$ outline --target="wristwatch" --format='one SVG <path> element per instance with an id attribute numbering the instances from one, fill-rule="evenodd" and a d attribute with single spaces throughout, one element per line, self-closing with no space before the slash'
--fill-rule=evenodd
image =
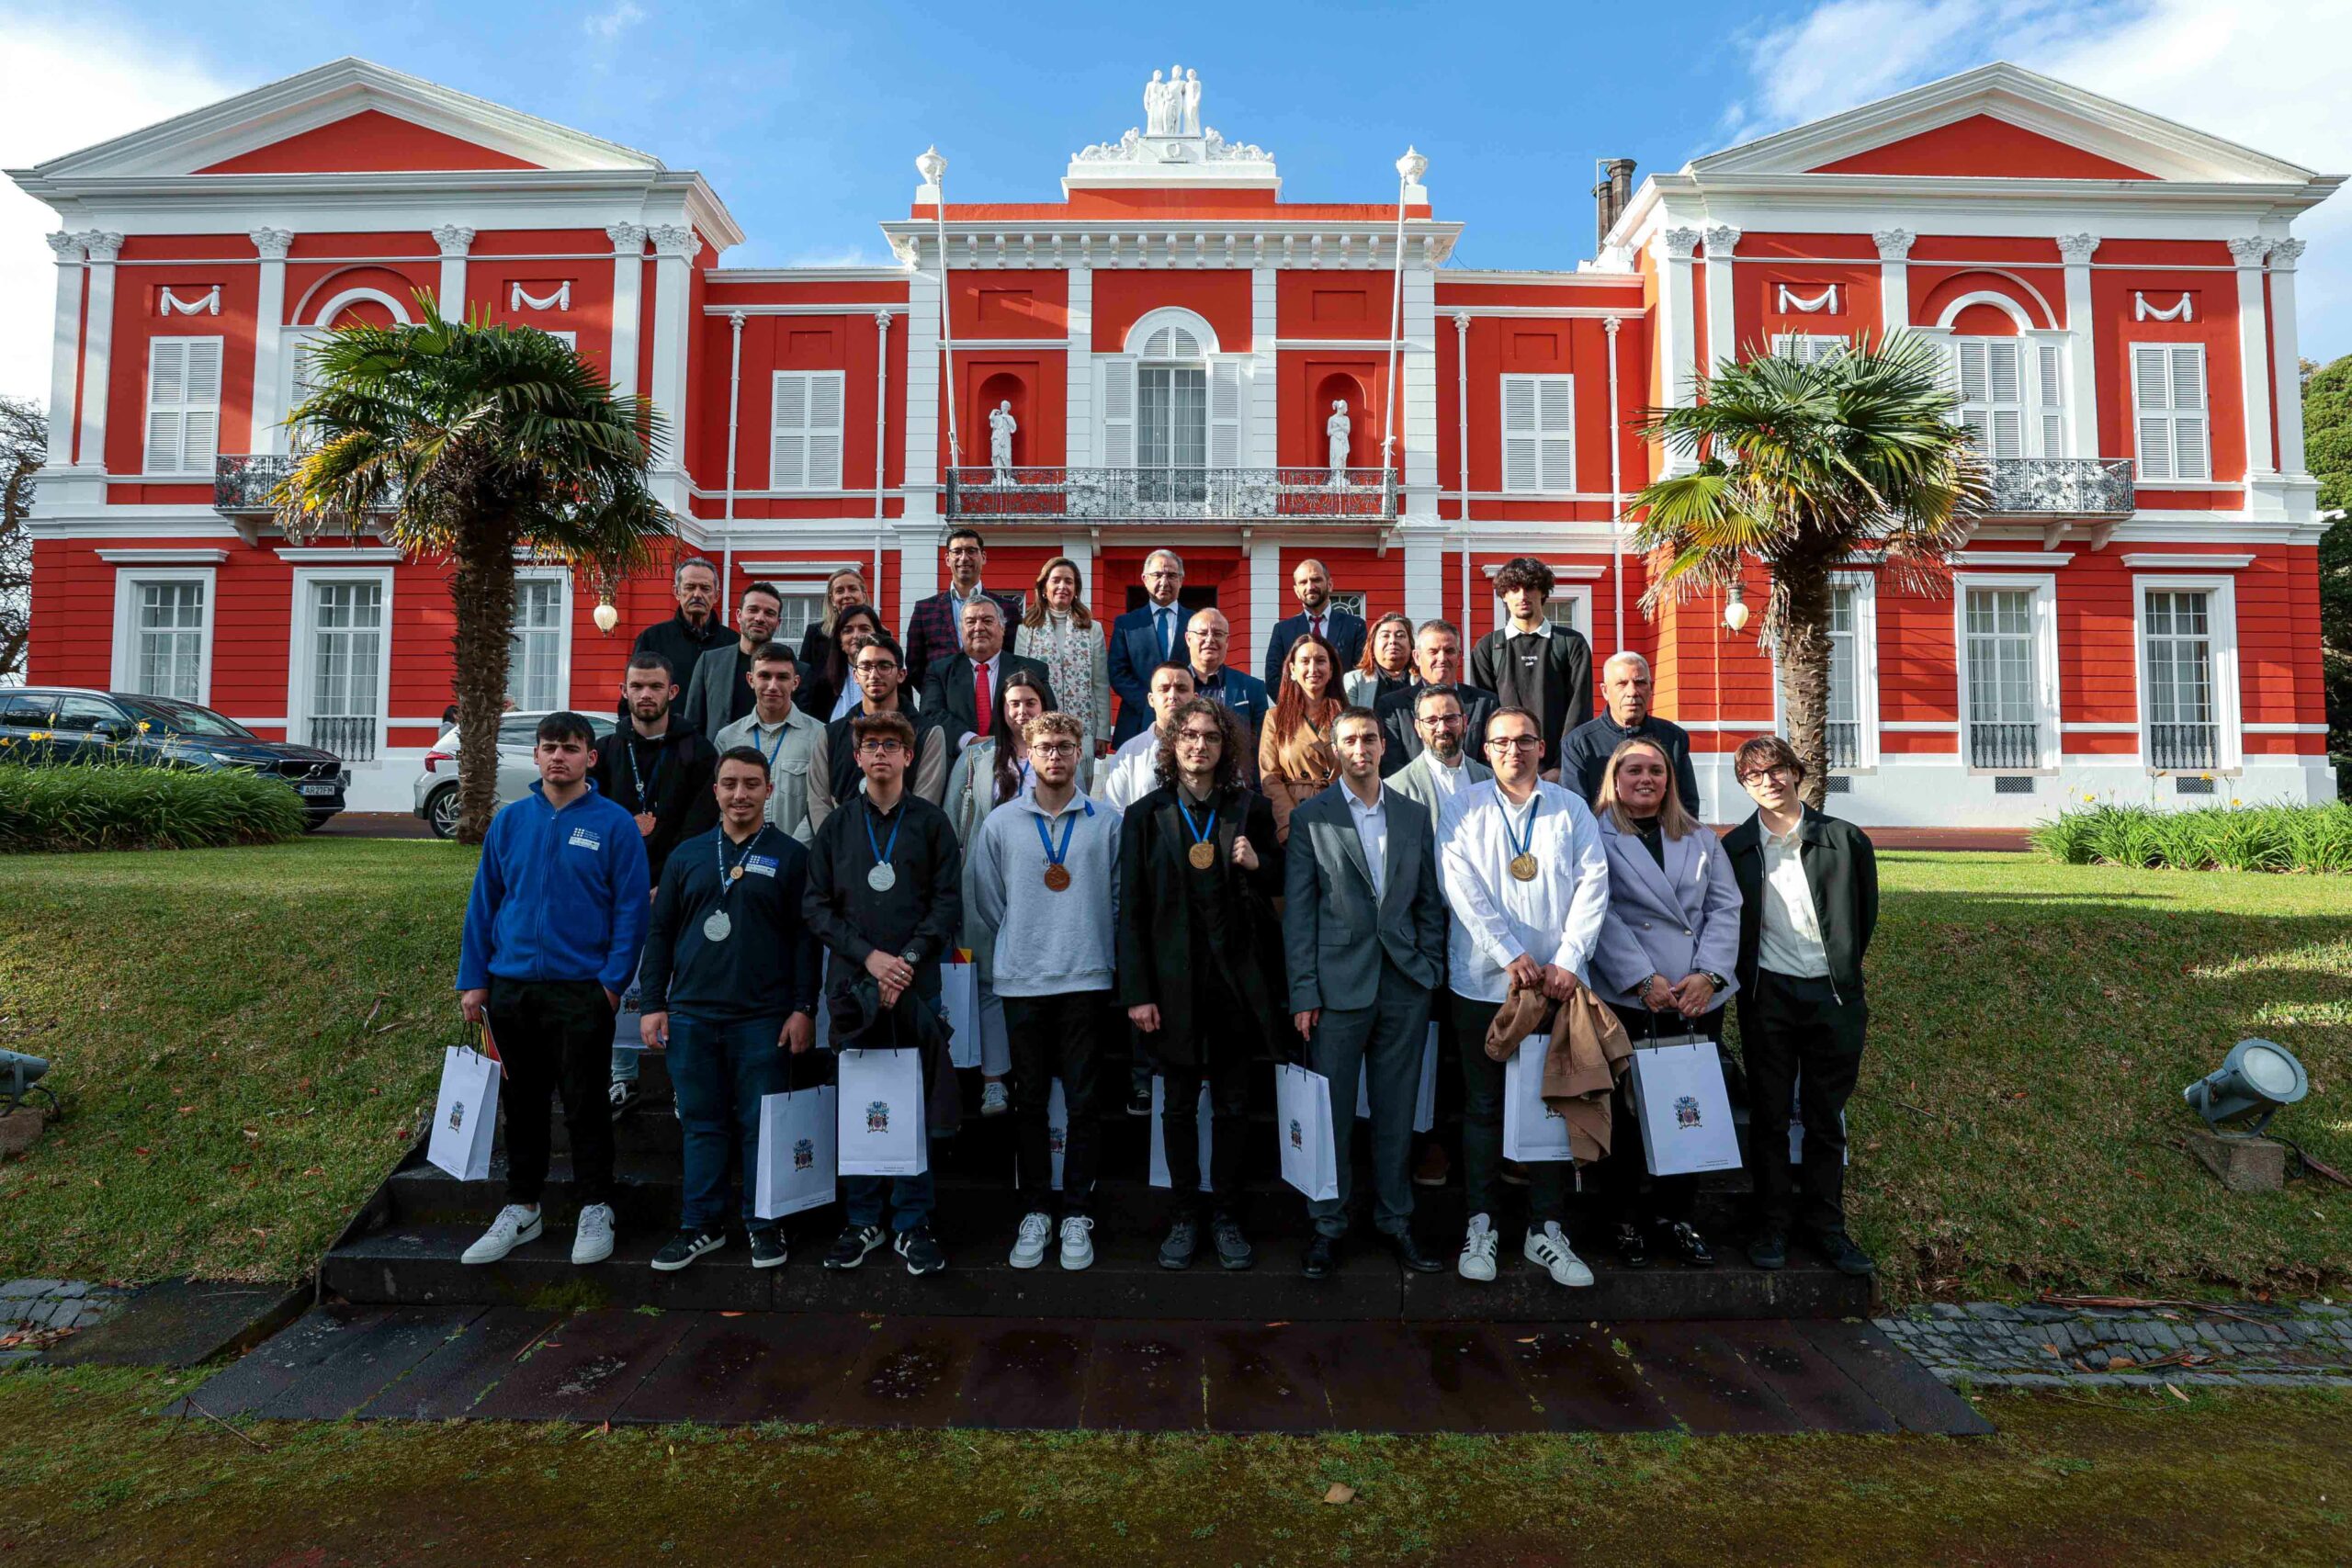
<path id="1" fill-rule="evenodd" d="M 1708 980 L 1714 990 L 1720 992 L 1727 987 L 1728 982 L 1724 976 L 1711 971 L 1698 971 L 1702 976 Z"/>

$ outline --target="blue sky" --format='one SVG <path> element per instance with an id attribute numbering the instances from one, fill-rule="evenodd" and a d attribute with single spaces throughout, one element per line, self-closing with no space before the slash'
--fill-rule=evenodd
<path id="1" fill-rule="evenodd" d="M 1593 159 L 1632 155 L 1645 171 L 2002 56 L 2324 171 L 2352 172 L 2352 135 L 2329 73 L 2352 44 L 2352 0 L 2153 0 L 2061 5 L 2046 0 L 1823 0 L 1759 20 L 1731 6 L 1387 5 L 1129 8 L 1094 6 L 695 5 L 605 0 L 565 10 L 429 0 L 200 7 L 162 4 L 51 6 L 0 3 L 0 165 L 28 164 L 345 53 L 355 53 L 635 146 L 707 175 L 751 237 L 726 259 L 735 265 L 883 258 L 876 220 L 902 214 L 916 180 L 910 159 L 932 141 L 949 157 L 952 200 L 1050 200 L 1069 153 L 1140 121 L 1140 86 L 1151 70 L 1179 61 L 1203 76 L 1206 122 L 1276 154 L 1292 200 L 1386 200 L 1394 192 L 1393 160 L 1409 141 L 1427 155 L 1437 213 L 1467 222 L 1457 265 L 1566 267 L 1590 253 Z M 49 267 L 41 210 L 12 194 L 0 198 L 0 390 L 36 391 L 46 381 Z M 2334 254 L 2352 215 L 2322 209 L 2302 225 L 2315 242 L 2303 267 L 2304 351 L 2324 357 L 2352 349 L 2352 291 Z"/>

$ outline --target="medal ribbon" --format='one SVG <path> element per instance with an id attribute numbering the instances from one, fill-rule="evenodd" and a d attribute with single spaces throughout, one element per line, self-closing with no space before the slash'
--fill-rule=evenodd
<path id="1" fill-rule="evenodd" d="M 717 835 L 717 852 L 718 874 L 718 902 L 723 907 L 735 878 L 730 876 L 726 856 L 729 836 L 722 826 Z M 739 870 L 755 847 L 765 829 L 763 823 L 744 844 L 734 869 Z"/>
<path id="2" fill-rule="evenodd" d="M 1215 805 L 1210 805 L 1206 828 L 1195 823 L 1180 792 L 1176 802 L 1187 826 L 1196 843 L 1208 842 L 1216 825 Z"/>
<path id="3" fill-rule="evenodd" d="M 650 792 L 653 784 L 658 782 L 660 773 L 667 750 L 658 746 L 651 768 L 641 773 L 639 768 L 635 740 L 633 737 L 623 744 L 630 768 L 633 784 L 639 797 L 639 811 L 650 811 L 654 809 Z"/>
<path id="4" fill-rule="evenodd" d="M 764 754 L 767 766 L 772 773 L 782 748 L 791 733 L 789 723 L 778 724 L 776 739 L 774 748 L 765 750 Z M 756 728 L 753 736 L 756 742 Z"/>
<path id="5" fill-rule="evenodd" d="M 863 820 L 870 849 L 877 864 L 888 864 L 895 849 L 896 840 L 905 819 L 903 811 L 893 824 L 888 844 L 877 844 L 873 826 L 873 811 L 869 804 L 863 813 Z"/>
<path id="6" fill-rule="evenodd" d="M 1050 866 L 1061 866 L 1064 863 L 1078 818 L 1076 812 L 1068 815 L 1063 825 L 1060 845 L 1057 849 L 1049 835 L 1046 818 L 1041 815 L 1033 815 L 1033 819 Z M 1091 804 L 1087 809 L 1089 816 L 1092 813 Z"/>
<path id="7" fill-rule="evenodd" d="M 1506 839 L 1514 850 L 1514 858 L 1529 853 L 1542 798 L 1540 793 L 1531 798 L 1523 833 L 1517 838 L 1513 838 L 1507 814 L 1505 820 Z"/>

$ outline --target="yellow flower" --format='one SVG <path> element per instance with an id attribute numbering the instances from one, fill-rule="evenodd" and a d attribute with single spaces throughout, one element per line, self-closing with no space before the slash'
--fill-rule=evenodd
<path id="1" fill-rule="evenodd" d="M 136 727 L 139 733 L 145 733 L 150 729 L 150 725 L 148 721 L 141 720 Z"/>

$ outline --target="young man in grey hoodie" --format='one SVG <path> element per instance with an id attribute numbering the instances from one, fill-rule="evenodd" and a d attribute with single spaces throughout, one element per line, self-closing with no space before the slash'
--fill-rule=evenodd
<path id="1" fill-rule="evenodd" d="M 1059 1239 L 1061 1267 L 1084 1269 L 1093 1259 L 1089 1210 L 1097 1161 L 1094 1110 L 1102 1012 L 1114 981 L 1119 814 L 1093 804 L 1075 784 L 1084 731 L 1077 716 L 1056 712 L 1032 718 L 1024 731 L 1035 785 L 985 818 L 970 849 L 969 888 L 975 929 L 974 952 L 983 979 L 1003 1001 L 1011 1050 L 1020 1184 L 1034 1206 L 1023 1220 L 1009 1261 L 1017 1269 L 1038 1267 L 1052 1237 L 1049 1101 L 1054 1077 L 1064 1086 L 1067 1122 Z"/>

